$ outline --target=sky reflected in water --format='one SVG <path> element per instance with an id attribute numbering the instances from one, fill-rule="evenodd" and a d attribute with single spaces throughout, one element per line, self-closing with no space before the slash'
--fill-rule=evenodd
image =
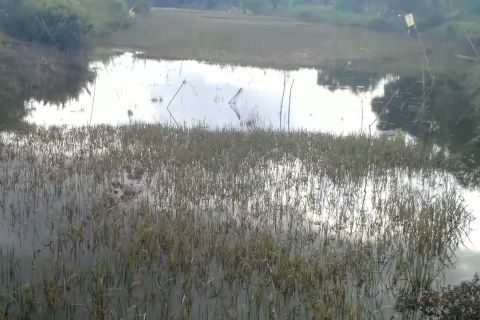
<path id="1" fill-rule="evenodd" d="M 151 123 L 165 123 L 191 126 L 201 123 L 211 128 L 258 126 L 277 129 L 288 129 L 288 111 L 290 105 L 290 129 L 295 130 L 299 129 L 344 134 L 366 130 L 376 117 L 371 107 L 372 98 L 382 95 L 386 79 L 380 81 L 375 88 L 354 92 L 346 87 L 335 90 L 317 84 L 318 71 L 313 69 L 304 69 L 286 72 L 280 70 L 212 65 L 195 61 L 162 61 L 138 59 L 130 52 L 111 59 L 108 63 L 94 62 L 91 67 L 97 71 L 97 81 L 85 88 L 78 98 L 68 102 L 63 106 L 32 100 L 27 104 L 31 111 L 26 119 L 30 123 L 47 126 L 55 125 L 78 126 L 102 124 L 118 125 L 136 121 Z"/>

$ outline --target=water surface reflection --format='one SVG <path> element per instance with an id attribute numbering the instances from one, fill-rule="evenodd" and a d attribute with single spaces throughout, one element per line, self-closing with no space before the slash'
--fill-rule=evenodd
<path id="1" fill-rule="evenodd" d="M 318 71 L 313 69 L 304 69 L 293 71 L 286 71 L 248 67 L 235 67 L 214 65 L 193 61 L 170 61 L 138 60 L 131 52 L 116 57 L 105 63 L 95 62 L 92 66 L 97 72 L 97 81 L 84 89 L 77 99 L 72 100 L 61 106 L 31 99 L 28 105 L 32 110 L 26 119 L 30 123 L 47 126 L 61 124 L 69 126 L 81 126 L 91 124 L 110 124 L 114 125 L 138 121 L 150 123 L 165 123 L 191 126 L 201 123 L 210 128 L 230 126 L 237 127 L 247 127 L 258 126 L 280 129 L 287 129 L 319 131 L 343 134 L 365 130 L 375 120 L 375 115 L 370 106 L 373 99 L 383 94 L 383 87 L 388 80 L 383 78 L 373 86 L 360 91 L 347 88 L 331 91 L 328 85 L 317 85 Z"/>

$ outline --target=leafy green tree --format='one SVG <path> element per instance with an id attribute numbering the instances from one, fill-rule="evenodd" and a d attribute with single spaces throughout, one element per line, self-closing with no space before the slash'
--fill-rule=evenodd
<path id="1" fill-rule="evenodd" d="M 39 1 L 23 0 L 3 0 L 0 7 L 4 13 L 3 25 L 3 29 L 13 36 L 29 41 L 36 41 L 43 44 L 55 46 L 61 49 L 66 49 L 77 43 L 92 30 L 92 26 L 82 9 L 77 2 L 70 0 L 43 0 Z"/>
<path id="2" fill-rule="evenodd" d="M 61 49 L 66 49 L 81 43 L 82 39 L 90 33 L 103 34 L 123 26 L 128 19 L 129 9 L 139 13 L 145 13 L 149 11 L 150 0 L 0 0 L 0 28 L 15 37 L 30 41 L 36 41 L 43 44 L 55 46 Z"/>
<path id="3" fill-rule="evenodd" d="M 80 42 L 82 38 L 86 36 L 92 29 L 92 25 L 81 9 L 76 3 L 69 1 L 49 1 L 41 4 L 35 12 L 32 23 L 34 27 L 37 31 L 33 34 L 29 35 L 32 40 L 36 40 L 44 44 L 56 46 L 61 49 L 66 49 Z"/>

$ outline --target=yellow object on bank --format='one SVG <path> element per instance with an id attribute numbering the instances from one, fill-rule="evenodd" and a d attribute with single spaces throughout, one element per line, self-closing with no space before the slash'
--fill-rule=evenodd
<path id="1" fill-rule="evenodd" d="M 405 20 L 408 27 L 411 28 L 409 27 L 413 27 L 415 26 L 415 22 L 413 14 L 409 14 L 405 16 Z"/>

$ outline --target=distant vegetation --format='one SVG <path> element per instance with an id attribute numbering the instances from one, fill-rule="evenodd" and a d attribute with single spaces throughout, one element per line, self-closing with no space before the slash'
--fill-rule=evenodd
<path id="1" fill-rule="evenodd" d="M 418 25 L 422 30 L 433 29 L 437 28 L 441 31 L 464 36 L 464 32 L 470 33 L 473 37 L 480 38 L 480 3 L 474 0 L 344 0 L 224 0 L 151 0 L 152 5 L 156 6 L 228 9 L 238 10 L 251 13 L 267 13 L 297 17 L 303 20 L 315 22 L 325 22 L 339 24 L 357 25 L 378 30 L 388 30 L 404 28 L 403 14 L 411 12 L 415 14 Z"/>
<path id="2" fill-rule="evenodd" d="M 148 10 L 148 1 L 142 0 L 138 1 L 132 0 L 8 0 L 0 0 L 0 28 L 13 37 L 28 41 L 33 41 L 63 49 L 67 49 L 80 44 L 85 37 L 92 34 L 100 35 L 127 25 L 130 10 L 144 12 Z"/>
<path id="3" fill-rule="evenodd" d="M 415 13 L 419 27 L 423 30 L 435 29 L 452 34 L 464 36 L 465 31 L 476 39 L 480 39 L 480 4 L 473 0 L 319 0 L 0 0 L 0 28 L 15 37 L 30 41 L 35 41 L 65 49 L 73 46 L 89 35 L 102 35 L 129 25 L 129 10 L 139 13 L 147 12 L 150 6 L 180 7 L 236 10 L 249 13 L 267 13 L 294 17 L 308 21 L 355 25 L 383 31 L 404 28 L 402 15 L 411 12 Z"/>
<path id="4" fill-rule="evenodd" d="M 371 13 L 376 15 L 380 15 L 388 13 L 405 13 L 413 12 L 424 16 L 435 15 L 447 15 L 455 11 L 460 11 L 478 15 L 480 12 L 480 4 L 475 0 L 461 0 L 457 1 L 447 0 L 242 0 L 151 0 L 152 6 L 193 6 L 200 7 L 204 6 L 208 8 L 219 7 L 233 7 L 246 9 L 250 9 L 255 7 L 274 10 L 286 7 L 294 7 L 308 5 L 320 6 L 327 8 L 333 8 L 341 11 L 363 13 Z"/>

